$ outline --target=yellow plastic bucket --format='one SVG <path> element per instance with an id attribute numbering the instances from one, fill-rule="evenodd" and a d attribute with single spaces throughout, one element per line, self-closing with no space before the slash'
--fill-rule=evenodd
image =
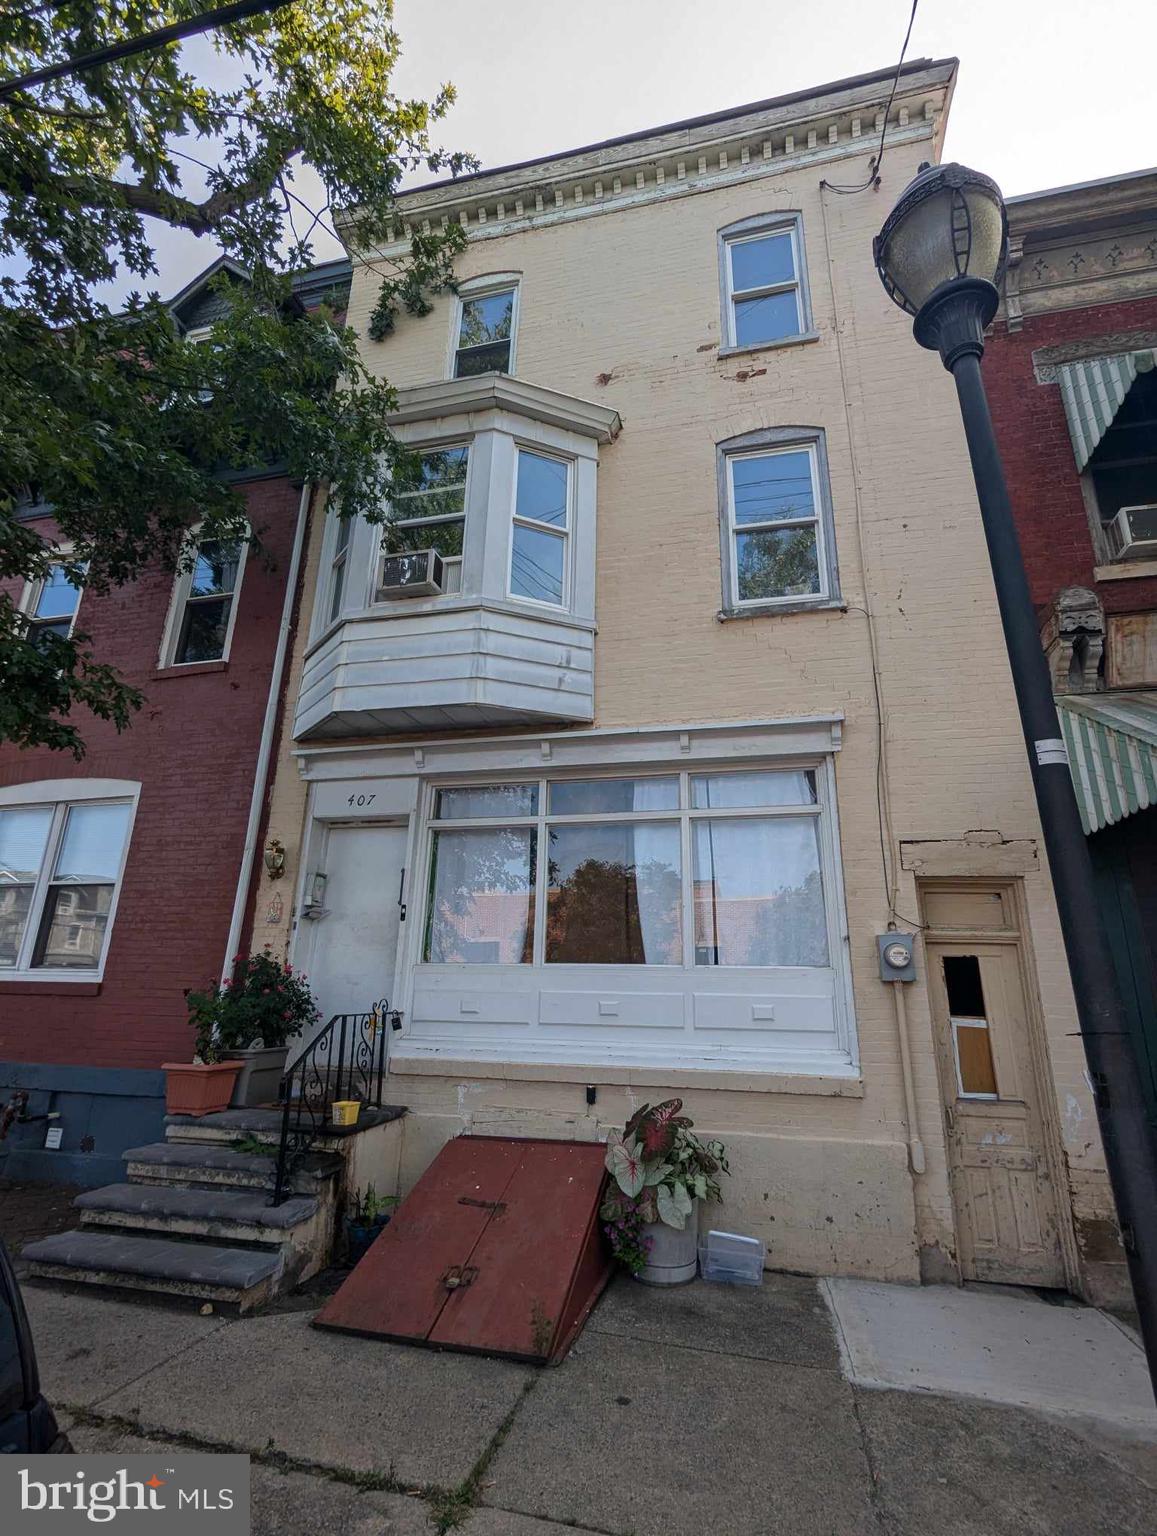
<path id="1" fill-rule="evenodd" d="M 357 1124 L 361 1105 L 359 1101 L 351 1100 L 334 1101 L 331 1107 L 331 1124 L 337 1127 L 351 1127 Z"/>

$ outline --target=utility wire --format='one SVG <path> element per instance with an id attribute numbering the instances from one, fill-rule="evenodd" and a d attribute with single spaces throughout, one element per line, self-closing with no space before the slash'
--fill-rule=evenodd
<path id="1" fill-rule="evenodd" d="M 110 45 L 74 59 L 65 60 L 10 80 L 0 82 L 0 101 L 20 91 L 63 76 L 80 73 L 150 49 L 158 48 L 230 23 L 269 13 L 285 6 L 292 0 L 235 0 L 235 3 L 198 14 L 156 30 Z"/>
<path id="2" fill-rule="evenodd" d="M 890 112 L 897 90 L 918 6 L 919 0 L 913 0 L 910 16 L 890 94 L 883 114 L 884 118 L 879 147 L 876 156 L 870 161 L 868 178 L 862 184 L 850 186 L 821 181 L 821 187 L 842 195 L 856 194 L 879 185 L 880 173 Z"/>

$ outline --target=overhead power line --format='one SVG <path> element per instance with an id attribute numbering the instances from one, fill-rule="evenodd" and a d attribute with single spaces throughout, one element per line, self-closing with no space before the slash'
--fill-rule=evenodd
<path id="1" fill-rule="evenodd" d="M 74 59 L 64 60 L 16 78 L 0 82 L 0 100 L 26 89 L 65 76 L 79 73 L 114 62 L 137 53 L 161 47 L 224 25 L 274 11 L 287 5 L 292 0 L 235 0 L 235 3 L 204 12 L 136 37 L 123 40 Z"/>

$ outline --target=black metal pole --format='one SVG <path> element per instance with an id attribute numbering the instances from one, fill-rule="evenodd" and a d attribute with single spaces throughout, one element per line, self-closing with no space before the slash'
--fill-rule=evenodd
<path id="1" fill-rule="evenodd" d="M 1154 1389 L 1157 1396 L 1157 1138 L 1150 1124 L 1109 945 L 1094 889 L 1092 864 L 1079 815 L 1044 653 L 980 370 L 980 346 L 963 348 L 946 359 L 956 384 L 1060 919 L 1103 1145 Z"/>

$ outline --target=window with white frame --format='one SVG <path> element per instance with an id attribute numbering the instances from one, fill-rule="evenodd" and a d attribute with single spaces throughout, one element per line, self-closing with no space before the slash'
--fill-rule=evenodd
<path id="1" fill-rule="evenodd" d="M 330 565 L 328 622 L 334 622 L 341 613 L 348 571 L 353 524 L 351 518 L 338 516 Z"/>
<path id="2" fill-rule="evenodd" d="M 830 947 L 818 776 L 814 769 L 755 768 L 618 777 L 541 779 L 436 790 L 430 824 L 429 880 L 422 960 L 434 964 L 572 965 L 707 968 L 829 967 Z"/>
<path id="3" fill-rule="evenodd" d="M 53 564 L 45 577 L 31 584 L 24 597 L 23 610 L 27 617 L 27 634 L 33 644 L 38 644 L 43 636 L 51 634 L 67 639 L 74 628 L 82 588 L 69 576 L 65 564 Z"/>
<path id="4" fill-rule="evenodd" d="M 721 232 L 720 262 L 724 299 L 726 345 L 735 348 L 771 344 L 805 334 L 810 324 L 803 268 L 801 224 L 797 215 L 784 218 L 746 220 Z"/>
<path id="5" fill-rule="evenodd" d="M 568 588 L 568 537 L 570 518 L 570 461 L 520 447 L 517 456 L 509 583 L 510 596 L 557 606 L 565 605 Z"/>
<path id="6" fill-rule="evenodd" d="M 187 568 L 178 575 L 162 665 L 186 665 L 227 659 L 235 616 L 235 606 L 246 555 L 246 543 L 242 540 L 205 539 L 197 541 L 195 552 Z"/>
<path id="7" fill-rule="evenodd" d="M 443 592 L 460 592 L 469 454 L 469 445 L 461 443 L 422 451 L 404 457 L 395 468 L 391 496 L 392 517 L 383 535 L 383 551 L 393 554 L 430 549 L 438 551 L 443 561 Z"/>
<path id="8" fill-rule="evenodd" d="M 839 600 L 830 496 L 823 433 L 815 429 L 769 429 L 720 445 L 721 512 L 725 611 L 736 613 L 822 605 Z"/>
<path id="9" fill-rule="evenodd" d="M 491 372 L 512 373 L 518 299 L 518 284 L 514 281 L 502 281 L 486 287 L 470 287 L 462 291 L 456 313 L 457 319 L 452 376 L 458 378 Z"/>
<path id="10" fill-rule="evenodd" d="M 0 978 L 7 972 L 100 971 L 122 869 L 133 812 L 131 799 L 0 805 Z"/>

